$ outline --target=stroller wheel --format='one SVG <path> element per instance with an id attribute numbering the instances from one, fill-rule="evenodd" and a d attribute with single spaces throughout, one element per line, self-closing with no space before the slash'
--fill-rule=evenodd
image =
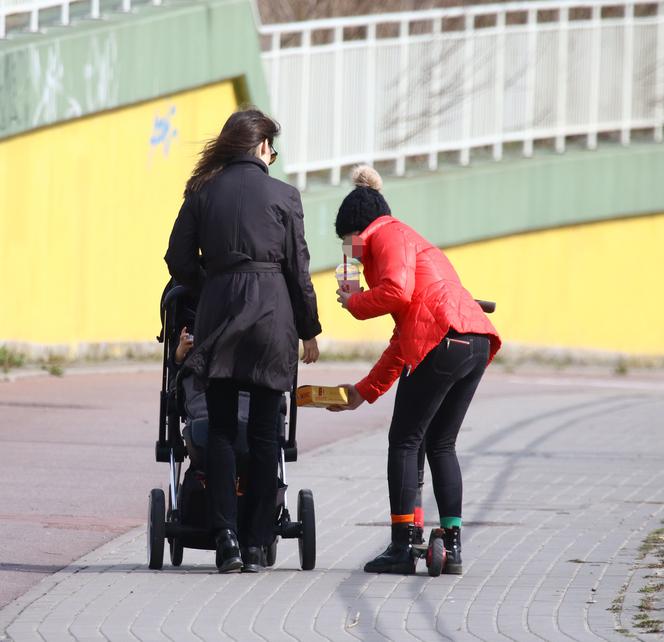
<path id="1" fill-rule="evenodd" d="M 311 490 L 307 489 L 301 489 L 298 495 L 298 520 L 301 525 L 301 534 L 298 541 L 299 549 L 300 565 L 303 570 L 312 570 L 315 566 L 316 550 L 315 516 L 313 495 Z"/>
<path id="2" fill-rule="evenodd" d="M 276 537 L 273 542 L 269 545 L 265 547 L 265 554 L 266 566 L 270 567 L 273 566 L 276 561 L 278 540 Z"/>
<path id="3" fill-rule="evenodd" d="M 164 545 L 165 535 L 165 497 L 162 489 L 152 489 L 149 497 L 148 516 L 147 539 L 147 546 L 148 564 L 149 568 L 157 570 L 162 568 L 163 564 Z"/>
<path id="4" fill-rule="evenodd" d="M 178 539 L 174 538 L 169 541 L 170 554 L 170 558 L 172 566 L 177 567 L 181 565 L 183 558 L 183 546 Z"/>
<path id="5" fill-rule="evenodd" d="M 443 568 L 446 556 L 443 539 L 439 538 L 433 538 L 427 551 L 427 556 L 426 558 L 429 576 L 434 577 L 440 576 Z"/>

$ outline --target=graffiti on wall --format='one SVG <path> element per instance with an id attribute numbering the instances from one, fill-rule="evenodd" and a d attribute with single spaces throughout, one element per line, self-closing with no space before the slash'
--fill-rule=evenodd
<path id="1" fill-rule="evenodd" d="M 150 144 L 150 151 L 151 156 L 155 150 L 161 147 L 164 156 L 167 157 L 169 153 L 171 142 L 177 137 L 178 132 L 173 123 L 173 119 L 176 113 L 176 109 L 175 105 L 171 105 L 168 109 L 165 116 L 161 116 L 157 113 L 154 118 L 152 133 L 149 140 Z"/>
<path id="2" fill-rule="evenodd" d="M 88 60 L 85 64 L 83 72 L 85 85 L 86 108 L 88 112 L 100 111 L 118 104 L 118 92 L 119 80 L 116 74 L 118 55 L 118 49 L 115 34 L 111 33 L 105 38 L 92 37 Z"/>
<path id="3" fill-rule="evenodd" d="M 115 33 L 111 32 L 100 36 L 94 35 L 89 38 L 84 54 L 77 60 L 63 60 L 60 43 L 56 41 L 2 54 L 0 59 L 0 136 L 23 130 L 30 129 L 114 107 L 119 103 L 119 79 L 116 72 L 118 64 L 118 47 Z"/>
<path id="4" fill-rule="evenodd" d="M 30 48 L 30 70 L 29 75 L 31 82 L 33 94 L 36 100 L 30 124 L 34 127 L 55 122 L 62 112 L 64 102 L 64 117 L 69 118 L 79 116 L 83 113 L 76 97 L 66 93 L 64 86 L 64 79 L 65 71 L 61 56 L 59 43 L 56 42 L 47 49 L 42 57 L 38 48 L 34 46 Z"/>
<path id="5" fill-rule="evenodd" d="M 0 97 L 0 136 L 3 132 L 15 130 L 28 120 L 29 101 L 24 84 L 24 72 L 27 62 L 27 51 L 20 51 L 12 54 L 0 53 Z"/>

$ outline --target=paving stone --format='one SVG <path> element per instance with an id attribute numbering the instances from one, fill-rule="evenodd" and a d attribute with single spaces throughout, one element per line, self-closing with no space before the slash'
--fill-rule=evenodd
<path id="1" fill-rule="evenodd" d="M 212 552 L 185 550 L 183 567 L 155 572 L 146 569 L 144 528 L 135 529 L 87 555 L 52 576 L 0 611 L 0 638 L 16 642 L 80 640 L 201 642 L 227 639 L 316 642 L 324 640 L 450 640 L 454 642 L 543 639 L 548 642 L 625 639 L 615 629 L 625 627 L 643 640 L 650 639 L 633 630 L 630 609 L 634 609 L 643 575 L 633 572 L 640 541 L 664 518 L 664 435 L 657 423 L 664 414 L 661 392 L 572 387 L 564 394 L 523 382 L 503 385 L 504 393 L 483 396 L 481 388 L 465 423 L 473 429 L 462 433 L 459 446 L 465 478 L 466 525 L 463 530 L 464 575 L 430 578 L 421 560 L 416 576 L 368 575 L 361 571 L 364 563 L 383 550 L 389 539 L 389 515 L 385 475 L 386 431 L 362 435 L 303 455 L 289 470 L 289 502 L 295 502 L 297 488 L 310 487 L 315 495 L 318 532 L 316 571 L 300 571 L 296 540 L 279 542 L 277 565 L 270 571 L 256 576 L 217 574 Z M 424 506 L 427 522 L 437 518 L 427 472 Z M 613 613 L 607 609 L 626 585 L 625 614 Z M 623 439 L 628 426 L 631 439 Z"/>

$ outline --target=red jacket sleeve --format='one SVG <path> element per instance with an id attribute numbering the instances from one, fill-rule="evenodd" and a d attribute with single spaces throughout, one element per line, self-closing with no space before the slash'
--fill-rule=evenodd
<path id="1" fill-rule="evenodd" d="M 368 249 L 371 263 L 378 275 L 378 283 L 367 291 L 355 293 L 348 301 L 348 309 L 355 318 L 362 320 L 400 311 L 410 303 L 415 285 L 416 249 L 400 231 L 380 230 L 370 237 Z"/>
<path id="2" fill-rule="evenodd" d="M 387 392 L 394 382 L 400 375 L 404 366 L 404 361 L 400 354 L 400 349 L 398 337 L 398 330 L 395 328 L 389 345 L 366 377 L 356 384 L 356 389 L 363 398 L 370 403 L 373 403 L 378 397 Z"/>

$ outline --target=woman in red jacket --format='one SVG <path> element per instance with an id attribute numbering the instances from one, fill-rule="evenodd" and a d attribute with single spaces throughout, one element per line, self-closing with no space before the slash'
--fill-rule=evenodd
<path id="1" fill-rule="evenodd" d="M 350 403 L 341 409 L 355 409 L 365 401 L 372 403 L 399 379 L 389 436 L 388 479 L 392 528 L 392 540 L 386 551 L 365 565 L 365 572 L 410 574 L 415 572 L 416 561 L 411 550 L 415 501 L 418 487 L 418 452 L 424 440 L 438 510 L 447 559 L 443 572 L 462 573 L 460 534 L 461 525 L 462 479 L 455 449 L 456 438 L 467 410 L 486 367 L 500 347 L 500 339 L 494 327 L 468 291 L 464 289 L 452 265 L 442 252 L 408 226 L 392 217 L 387 203 L 380 193 L 382 182 L 377 171 L 362 165 L 354 170 L 352 178 L 356 187 L 342 202 L 336 220 L 336 233 L 362 262 L 369 290 L 352 293 L 337 290 L 340 304 L 359 320 L 391 314 L 396 324 L 389 346 L 367 376 L 354 385 L 346 385 Z"/>

